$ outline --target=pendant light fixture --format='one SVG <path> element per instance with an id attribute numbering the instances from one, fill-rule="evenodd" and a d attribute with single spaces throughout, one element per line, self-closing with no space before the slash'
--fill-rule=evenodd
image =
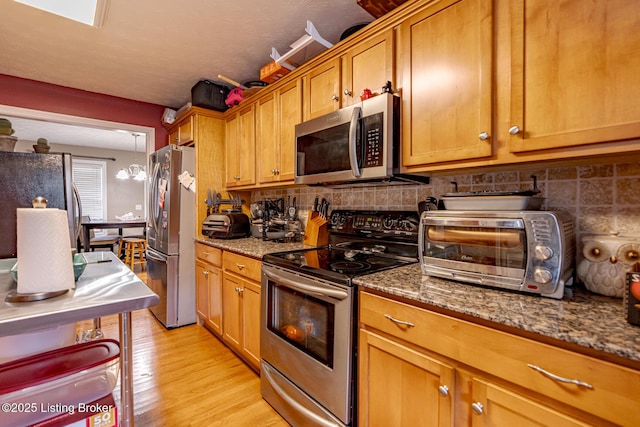
<path id="1" fill-rule="evenodd" d="M 138 181 L 144 181 L 147 177 L 146 172 L 144 166 L 136 163 L 137 144 L 137 138 L 141 135 L 133 133 L 134 139 L 134 162 L 127 168 L 123 168 L 116 174 L 116 178 L 121 179 L 132 179 Z"/>

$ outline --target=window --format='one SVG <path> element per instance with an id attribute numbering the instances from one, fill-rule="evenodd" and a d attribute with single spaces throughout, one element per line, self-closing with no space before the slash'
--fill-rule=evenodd
<path id="1" fill-rule="evenodd" d="M 82 216 L 88 216 L 92 219 L 103 219 L 107 218 L 106 181 L 106 161 L 75 159 L 72 160 L 72 172 L 73 180 L 78 190 L 82 207 Z"/>

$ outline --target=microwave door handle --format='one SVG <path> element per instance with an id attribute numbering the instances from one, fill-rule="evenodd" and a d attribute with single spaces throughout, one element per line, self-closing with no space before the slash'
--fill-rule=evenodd
<path id="1" fill-rule="evenodd" d="M 361 171 L 358 165 L 358 158 L 356 150 L 356 139 L 358 128 L 358 122 L 361 116 L 361 107 L 357 106 L 353 108 L 352 113 L 350 124 L 349 133 L 349 157 L 352 173 L 356 177 L 361 177 Z"/>

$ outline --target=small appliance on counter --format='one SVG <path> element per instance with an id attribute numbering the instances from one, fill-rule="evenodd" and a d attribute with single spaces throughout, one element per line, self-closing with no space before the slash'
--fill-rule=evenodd
<path id="1" fill-rule="evenodd" d="M 210 238 L 217 239 L 231 239 L 247 237 L 250 233 L 250 225 L 248 216 L 246 214 L 239 212 L 229 212 L 227 213 L 218 213 L 210 215 L 203 221 L 202 230 L 202 234 Z"/>
<path id="2" fill-rule="evenodd" d="M 251 204 L 250 208 L 251 216 L 251 235 L 254 237 L 272 241 L 283 242 L 296 242 L 300 240 L 302 233 L 302 226 L 297 215 L 296 197 L 287 196 L 286 204 L 284 198 L 274 199 L 267 199 Z"/>
<path id="3" fill-rule="evenodd" d="M 222 195 L 214 190 L 208 189 L 206 202 L 207 206 L 207 217 L 202 224 L 202 234 L 210 238 L 217 239 L 231 239 L 248 237 L 250 233 L 250 222 L 248 216 L 241 212 L 242 205 L 244 201 L 238 196 L 233 196 L 227 192 L 227 199 L 222 199 Z M 221 210 L 221 205 L 230 205 L 232 208 Z"/>

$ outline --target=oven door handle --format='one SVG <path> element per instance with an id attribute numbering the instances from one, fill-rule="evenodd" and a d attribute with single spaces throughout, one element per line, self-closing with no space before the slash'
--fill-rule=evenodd
<path id="1" fill-rule="evenodd" d="M 276 381 L 271 374 L 271 368 L 264 363 L 261 364 L 261 373 L 277 394 L 290 405 L 294 407 L 299 413 L 303 414 L 308 418 L 314 421 L 318 425 L 328 427 L 338 427 L 339 424 L 332 422 L 312 412 L 287 393 Z"/>
<path id="2" fill-rule="evenodd" d="M 297 290 L 306 294 L 323 297 L 323 296 L 335 298 L 341 300 L 347 299 L 349 295 L 346 291 L 335 288 L 329 288 L 325 286 L 320 286 L 311 284 L 301 283 L 284 277 L 276 272 L 270 271 L 264 271 L 264 274 L 270 279 L 278 284 L 282 284 L 293 289 Z"/>

